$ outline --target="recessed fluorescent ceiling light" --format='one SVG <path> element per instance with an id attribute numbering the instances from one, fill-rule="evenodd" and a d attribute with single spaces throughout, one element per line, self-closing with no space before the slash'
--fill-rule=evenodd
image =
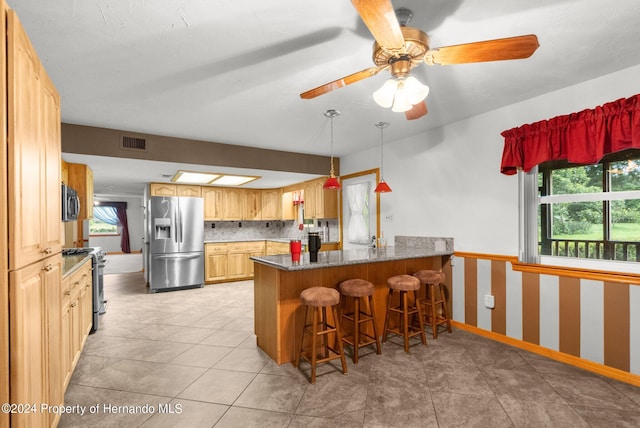
<path id="1" fill-rule="evenodd" d="M 232 186 L 239 186 L 260 178 L 259 176 L 228 175 L 217 173 L 208 173 L 184 171 L 180 170 L 171 178 L 172 182 L 180 183 L 203 184 L 210 184 Z"/>
<path id="2" fill-rule="evenodd" d="M 209 184 L 221 176 L 218 174 L 206 173 L 194 172 L 182 171 L 178 171 L 171 179 L 172 182 L 181 183 L 186 183 Z"/>
<path id="3" fill-rule="evenodd" d="M 219 185 L 229 185 L 229 186 L 233 185 L 237 186 L 242 185 L 260 178 L 256 176 L 250 176 L 228 175 L 223 175 L 214 181 L 212 184 Z"/>

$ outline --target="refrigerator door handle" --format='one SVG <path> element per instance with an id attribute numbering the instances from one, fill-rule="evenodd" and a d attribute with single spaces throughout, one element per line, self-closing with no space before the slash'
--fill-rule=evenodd
<path id="1" fill-rule="evenodd" d="M 155 259 L 193 259 L 201 257 L 201 254 L 169 254 L 165 255 L 153 255 L 154 260 Z"/>
<path id="2" fill-rule="evenodd" d="M 177 227 L 178 219 L 178 210 L 176 207 L 174 215 L 174 223 Z M 180 232 L 178 227 L 175 228 L 177 229 L 174 235 L 175 239 L 176 244 L 177 243 L 179 242 L 179 238 L 178 235 Z"/>

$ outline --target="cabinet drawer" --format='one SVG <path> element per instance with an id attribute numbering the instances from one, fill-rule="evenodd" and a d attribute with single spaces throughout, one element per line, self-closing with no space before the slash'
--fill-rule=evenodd
<path id="1" fill-rule="evenodd" d="M 206 244 L 205 247 L 205 252 L 208 253 L 226 253 L 227 251 L 227 244 Z"/>

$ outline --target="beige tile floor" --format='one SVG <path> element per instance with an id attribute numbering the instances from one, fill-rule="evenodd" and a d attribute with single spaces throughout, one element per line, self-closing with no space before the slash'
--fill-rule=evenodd
<path id="1" fill-rule="evenodd" d="M 428 339 L 428 347 L 416 343 L 406 355 L 399 343 L 386 342 L 381 355 L 365 351 L 356 366 L 348 358 L 348 374 L 338 372 L 339 360 L 323 365 L 315 385 L 308 384 L 308 371 L 304 373 L 287 364 L 278 367 L 256 346 L 253 331 L 253 281 L 212 285 L 199 289 L 153 294 L 146 294 L 141 273 L 105 276 L 108 311 L 103 317 L 100 330 L 89 337 L 66 394 L 66 405 L 85 406 L 85 414 L 69 413 L 61 418 L 60 427 L 457 427 L 588 427 L 640 427 L 640 388 L 612 380 L 459 330 L 441 334 L 437 340 Z"/>

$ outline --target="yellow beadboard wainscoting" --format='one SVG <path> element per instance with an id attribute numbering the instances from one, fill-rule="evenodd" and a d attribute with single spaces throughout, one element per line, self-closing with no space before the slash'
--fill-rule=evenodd
<path id="1" fill-rule="evenodd" d="M 452 316 L 455 326 L 511 345 L 621 381 L 640 386 L 640 275 L 554 267 L 519 263 L 516 257 L 487 254 L 456 252 L 452 260 L 450 281 Z M 495 297 L 495 309 L 487 309 L 484 304 L 484 297 L 488 293 Z"/>

